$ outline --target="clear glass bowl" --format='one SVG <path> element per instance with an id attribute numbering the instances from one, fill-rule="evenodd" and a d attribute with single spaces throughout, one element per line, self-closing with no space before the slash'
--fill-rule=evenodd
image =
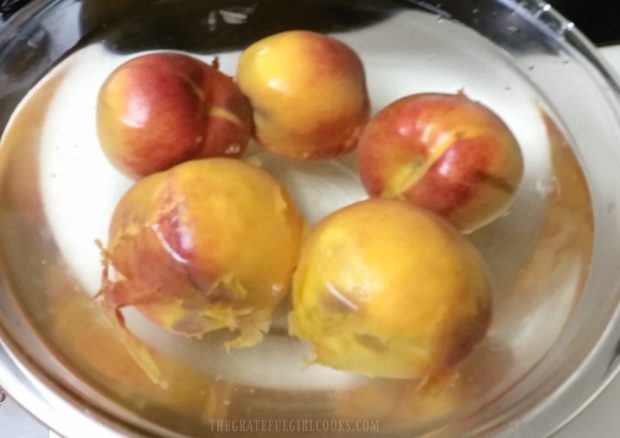
<path id="1" fill-rule="evenodd" d="M 4 284 L 0 291 L 0 331 L 5 352 L 0 358 L 0 381 L 28 410 L 67 437 L 103 432 L 118 435 L 217 436 L 222 433 L 220 420 L 269 420 L 265 435 L 286 436 L 283 427 L 301 427 L 303 421 L 324 436 L 337 435 L 339 420 L 372 436 L 490 436 L 545 436 L 560 428 L 599 392 L 616 371 L 620 271 L 616 267 L 620 244 L 616 237 L 620 219 L 615 197 L 620 187 L 620 88 L 588 40 L 546 4 L 533 0 L 444 1 L 439 5 L 413 0 L 239 0 L 97 1 L 58 0 L 31 2 L 0 31 L 0 122 L 3 129 L 0 166 L 0 251 Z M 124 342 L 92 301 L 100 280 L 99 252 L 93 240 L 106 238 L 106 225 L 115 202 L 130 184 L 105 162 L 94 135 L 94 112 L 98 87 L 112 69 L 130 55 L 147 50 L 182 50 L 207 59 L 219 56 L 224 71 L 232 75 L 240 49 L 261 37 L 295 27 L 330 33 L 351 45 L 364 59 L 374 112 L 399 96 L 424 91 L 464 92 L 494 109 L 511 126 L 522 146 L 526 163 L 525 179 L 509 212 L 496 222 L 470 236 L 488 260 L 495 282 L 495 316 L 488 338 L 460 367 L 458 380 L 438 391 L 418 391 L 415 382 L 367 379 L 305 363 L 308 350 L 276 329 L 261 346 L 229 354 L 222 350 L 219 334 L 192 342 L 163 333 L 129 311 L 129 326 L 139 339 Z M 252 148 L 247 156 L 260 155 L 264 166 L 289 186 L 307 217 L 314 222 L 336 208 L 365 197 L 355 173 L 354 155 L 330 162 L 300 164 L 272 157 Z M 145 351 L 155 362 L 145 373 Z"/>

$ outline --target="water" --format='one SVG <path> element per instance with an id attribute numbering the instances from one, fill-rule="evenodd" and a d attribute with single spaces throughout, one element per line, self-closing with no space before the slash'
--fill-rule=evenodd
<path id="1" fill-rule="evenodd" d="M 35 224 L 50 233 L 44 248 L 32 244 L 44 257 L 37 268 L 46 285 L 35 294 L 21 296 L 54 348 L 112 397 L 131 407 L 141 406 L 142 416 L 169 427 L 188 432 L 200 430 L 207 419 L 251 415 L 260 417 L 317 416 L 380 418 L 416 429 L 424 428 L 427 422 L 475 409 L 484 399 L 505 390 L 541 358 L 560 331 L 582 287 L 590 257 L 592 241 L 590 201 L 584 177 L 550 110 L 523 71 L 511 63 L 507 56 L 471 30 L 433 14 L 406 11 L 362 29 L 333 33 L 358 51 L 366 67 L 373 113 L 406 94 L 431 91 L 452 93 L 462 90 L 472 99 L 481 101 L 500 115 L 517 137 L 524 155 L 525 175 L 509 213 L 470 237 L 486 258 L 495 284 L 495 318 L 487 341 L 461 366 L 461 378 L 434 394 L 418 392 L 419 382 L 372 380 L 309 363 L 310 348 L 285 335 L 287 303 L 276 314 L 273 333 L 258 347 L 226 353 L 220 344 L 229 334 L 216 333 L 201 341 L 182 339 L 155 327 L 131 309 L 126 314 L 130 329 L 143 341 L 169 388 L 163 389 L 147 379 L 120 341 L 118 332 L 102 317 L 90 297 L 100 288 L 101 262 L 96 239 L 106 242 L 108 222 L 118 199 L 133 184 L 107 163 L 96 138 L 95 115 L 98 89 L 110 72 L 133 55 L 111 52 L 108 45 L 96 42 L 69 56 L 39 83 L 17 109 L 3 139 L 11 164 L 33 169 L 31 182 L 17 175 L 5 198 L 14 201 L 12 209 L 37 213 Z M 295 163 L 267 154 L 254 145 L 244 158 L 259 163 L 290 189 L 306 218 L 313 224 L 332 211 L 366 197 L 356 172 L 354 154 L 329 162 Z M 214 30 L 223 23 L 236 27 L 252 22 L 254 9 L 212 11 L 205 15 L 204 28 Z M 239 50 L 193 54 L 209 63 L 217 54 L 223 71 L 234 76 Z M 28 224 L 11 224 L 16 239 L 29 240 Z M 118 27 L 109 35 L 112 41 L 123 41 Z M 241 386 L 251 391 L 233 391 Z"/>

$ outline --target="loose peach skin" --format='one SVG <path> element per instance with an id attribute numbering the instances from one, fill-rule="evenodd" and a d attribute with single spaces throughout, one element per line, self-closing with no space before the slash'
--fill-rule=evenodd
<path id="1" fill-rule="evenodd" d="M 487 107 L 470 99 L 464 94 L 445 94 L 429 93 L 408 96 L 397 101 L 385 108 L 369 122 L 360 139 L 358 161 L 361 178 L 370 196 L 397 197 L 429 209 L 449 220 L 462 231 L 471 232 L 492 221 L 504 212 L 511 202 L 522 177 L 523 161 L 519 145 L 506 124 Z"/>
<path id="2" fill-rule="evenodd" d="M 265 38 L 253 44 L 244 51 L 238 65 L 237 81 L 241 89 L 249 98 L 254 109 L 254 118 L 257 141 L 267 149 L 277 154 L 296 159 L 316 159 L 333 157 L 350 151 L 356 147 L 359 134 L 369 116 L 369 105 L 364 68 L 361 61 L 352 49 L 336 39 L 317 33 L 305 31 L 288 31 Z"/>
<path id="3" fill-rule="evenodd" d="M 252 345 L 259 341 L 269 325 L 271 312 L 287 293 L 300 244 L 303 222 L 286 191 L 265 172 L 251 165 L 233 159 L 216 158 L 191 161 L 142 179 L 121 199 L 112 218 L 105 257 L 116 273 L 114 281 L 106 269 L 101 293 L 110 306 L 117 309 L 132 306 L 161 326 L 176 333 L 197 337 L 211 331 L 224 328 L 240 332 L 240 337 L 228 345 L 232 347 Z"/>
<path id="4" fill-rule="evenodd" d="M 304 245 L 294 279 L 293 294 L 293 310 L 290 316 L 291 332 L 314 346 L 317 362 L 339 369 L 358 372 L 371 376 L 395 378 L 440 379 L 454 368 L 484 336 L 490 323 L 491 311 L 490 285 L 485 265 L 478 251 L 443 219 L 428 211 L 403 201 L 390 199 L 372 199 L 344 208 L 325 219 L 309 235 Z"/>
<path id="5" fill-rule="evenodd" d="M 184 161 L 195 158 L 219 156 L 238 157 L 243 153 L 252 134 L 252 114 L 249 103 L 232 80 L 218 70 L 217 61 L 211 66 L 186 55 L 170 53 L 157 53 L 137 57 L 125 63 L 112 73 L 103 85 L 99 95 L 97 113 L 97 128 L 101 146 L 112 164 L 128 175 L 134 177 L 140 177 L 169 168 Z"/>

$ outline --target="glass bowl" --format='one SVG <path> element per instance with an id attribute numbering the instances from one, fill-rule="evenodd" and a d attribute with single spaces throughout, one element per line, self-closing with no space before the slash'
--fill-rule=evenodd
<path id="1" fill-rule="evenodd" d="M 361 436 L 547 436 L 562 427 L 604 387 L 617 371 L 619 272 L 616 266 L 620 245 L 616 237 L 620 219 L 615 197 L 620 187 L 620 123 L 619 86 L 588 40 L 546 3 L 533 0 L 445 0 L 439 4 L 408 0 L 54 0 L 32 2 L 12 18 L 0 32 L 0 121 L 3 131 L 0 165 L 0 255 L 3 283 L 0 289 L 0 331 L 4 351 L 0 358 L 0 383 L 29 411 L 65 436 L 105 435 L 218 436 L 253 428 L 268 436 L 287 436 L 292 432 L 310 432 L 317 436 L 334 436 L 343 430 Z M 495 315 L 487 339 L 463 362 L 453 383 L 432 391 L 420 390 L 414 381 L 367 378 L 307 363 L 310 354 L 303 344 L 286 336 L 285 305 L 266 340 L 257 347 L 226 353 L 221 346 L 226 334 L 215 334 L 194 342 L 164 333 L 130 310 L 125 314 L 134 337 L 121 336 L 102 314 L 92 298 L 100 286 L 101 264 L 96 239 L 105 240 L 111 210 L 131 182 L 113 169 L 101 154 L 93 126 L 98 88 L 109 73 L 123 61 L 144 51 L 165 50 L 185 51 L 208 61 L 218 56 L 223 72 L 233 75 L 240 50 L 257 39 L 287 29 L 309 29 L 331 34 L 355 48 L 365 64 L 374 113 L 398 97 L 421 91 L 464 92 L 497 111 L 518 137 L 525 159 L 525 178 L 509 211 L 496 222 L 469 236 L 487 259 L 495 284 Z M 247 153 L 287 186 L 311 223 L 332 211 L 365 197 L 355 170 L 355 154 L 333 161 L 298 163 L 271 156 L 254 147 Z"/>

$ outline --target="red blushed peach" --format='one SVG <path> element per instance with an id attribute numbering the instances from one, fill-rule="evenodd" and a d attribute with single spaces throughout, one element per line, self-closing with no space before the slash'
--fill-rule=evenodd
<path id="1" fill-rule="evenodd" d="M 519 145 L 506 124 L 487 107 L 470 99 L 464 94 L 434 94 L 430 93 L 405 97 L 386 107 L 369 122 L 360 138 L 358 159 L 360 175 L 370 196 L 398 197 L 428 209 L 446 218 L 462 231 L 471 232 L 491 222 L 507 209 L 522 178 L 523 161 Z"/>
<path id="2" fill-rule="evenodd" d="M 97 125 L 100 142 L 105 154 L 114 165 L 129 176 L 139 177 L 167 169 L 188 159 L 219 156 L 238 157 L 243 153 L 252 134 L 252 113 L 249 103 L 232 80 L 218 70 L 217 63 L 211 66 L 186 55 L 167 53 L 157 53 L 137 57 L 122 65 L 110 75 L 100 90 L 97 113 Z"/>
<path id="3" fill-rule="evenodd" d="M 255 134 L 259 143 L 274 153 L 295 159 L 316 159 L 333 157 L 356 148 L 360 131 L 368 119 L 369 105 L 364 68 L 360 59 L 352 49 L 336 39 L 317 33 L 305 31 L 288 31 L 265 38 L 253 44 L 244 51 L 238 64 L 237 81 L 241 89 L 249 98 L 254 109 Z"/>
<path id="4" fill-rule="evenodd" d="M 290 316 L 291 333 L 313 344 L 317 362 L 336 368 L 374 376 L 396 378 L 439 379 L 455 367 L 484 336 L 490 323 L 491 311 L 490 284 L 486 267 L 478 251 L 445 220 L 428 211 L 403 201 L 391 199 L 370 199 L 342 209 L 323 220 L 306 239 L 294 278 L 293 295 L 293 310 Z"/>
<path id="5" fill-rule="evenodd" d="M 104 271 L 104 281 L 101 293 L 113 309 L 132 306 L 161 326 L 176 333 L 198 337 L 210 331 L 224 328 L 240 332 L 240 337 L 228 345 L 233 347 L 251 345 L 259 341 L 268 327 L 272 311 L 287 293 L 300 244 L 303 222 L 285 189 L 262 170 L 238 160 L 216 158 L 191 161 L 140 180 L 120 201 L 111 220 L 108 246 L 105 252 L 106 261 L 115 269 L 115 282 Z"/>

